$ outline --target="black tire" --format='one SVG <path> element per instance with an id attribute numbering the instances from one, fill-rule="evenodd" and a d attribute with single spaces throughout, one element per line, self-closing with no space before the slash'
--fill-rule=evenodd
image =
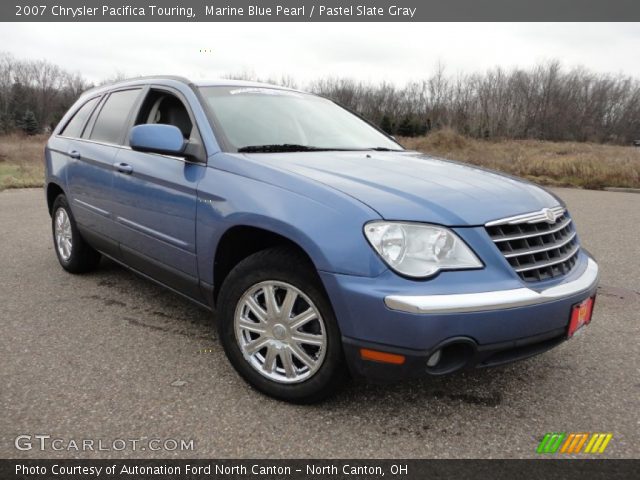
<path id="1" fill-rule="evenodd" d="M 306 404 L 318 402 L 334 394 L 348 377 L 348 371 L 345 366 L 340 333 L 333 311 L 314 268 L 305 257 L 289 249 L 278 247 L 257 252 L 240 262 L 229 274 L 222 285 L 217 301 L 217 324 L 219 337 L 228 358 L 235 369 L 247 382 L 261 392 L 278 399 L 293 403 Z M 268 281 L 283 282 L 296 288 L 311 300 L 319 312 L 323 322 L 326 346 L 323 359 L 319 367 L 312 376 L 298 383 L 282 383 L 266 377 L 257 371 L 242 354 L 236 335 L 234 319 L 238 305 L 245 293 L 258 284 Z"/>
<path id="2" fill-rule="evenodd" d="M 61 266 L 67 271 L 75 274 L 88 272 L 95 269 L 98 265 L 100 261 L 101 255 L 87 243 L 81 236 L 66 198 L 64 194 L 60 194 L 54 201 L 52 209 L 52 233 L 55 253 Z M 63 209 L 69 220 L 70 225 L 71 241 L 70 253 L 66 259 L 60 251 L 56 238 L 56 223 L 58 212 Z"/>

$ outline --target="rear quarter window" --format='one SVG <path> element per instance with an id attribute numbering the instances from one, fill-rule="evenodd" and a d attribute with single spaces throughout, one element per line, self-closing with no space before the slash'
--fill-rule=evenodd
<path id="1" fill-rule="evenodd" d="M 91 99 L 81 106 L 64 128 L 60 134 L 64 136 L 77 138 L 81 136 L 87 120 L 98 102 L 100 97 L 96 97 Z"/>
<path id="2" fill-rule="evenodd" d="M 140 89 L 133 89 L 114 92 L 109 96 L 99 113 L 89 139 L 110 143 L 119 143 L 130 113 L 141 91 Z"/>

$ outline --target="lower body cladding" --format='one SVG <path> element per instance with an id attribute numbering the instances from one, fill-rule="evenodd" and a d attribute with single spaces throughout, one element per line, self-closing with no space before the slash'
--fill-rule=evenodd
<path id="1" fill-rule="evenodd" d="M 322 273 L 322 278 L 331 299 L 342 332 L 345 357 L 353 375 L 377 381 L 387 381 L 453 373 L 464 368 L 494 366 L 526 358 L 548 350 L 569 338 L 575 330 L 590 321 L 599 275 L 597 263 L 582 251 L 578 264 L 561 282 L 552 282 L 534 290 L 518 280 L 506 288 L 486 291 L 486 284 L 477 284 L 485 288 L 477 292 L 469 291 L 469 286 L 461 282 L 462 293 L 440 291 L 431 295 L 423 293 L 436 287 L 437 278 L 426 282 L 411 282 L 408 294 L 404 288 L 410 280 L 394 280 L 390 272 L 378 278 L 359 277 Z M 446 272 L 463 276 L 468 272 Z"/>

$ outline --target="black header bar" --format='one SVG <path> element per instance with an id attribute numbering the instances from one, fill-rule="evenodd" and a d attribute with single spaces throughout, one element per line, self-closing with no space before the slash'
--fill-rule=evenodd
<path id="1" fill-rule="evenodd" d="M 0 476 L 3 480 L 22 479 L 57 480 L 122 479 L 193 480 L 208 479 L 263 480 L 270 479 L 293 480 L 321 479 L 368 480 L 394 479 L 401 480 L 422 480 L 451 478 L 458 480 L 510 480 L 521 477 L 571 480 L 610 479 L 626 479 L 635 477 L 640 467 L 640 460 L 557 459 L 543 458 L 539 460 L 361 460 L 264 460 L 207 460 L 203 459 L 179 460 L 0 460 Z"/>
<path id="2" fill-rule="evenodd" d="M 92 2 L 85 0 L 11 0 L 0 2 L 0 22 L 174 22 L 178 21 L 209 22 L 373 22 L 491 21 L 608 21 L 627 22 L 640 21 L 640 3 L 636 0 L 386 0 L 183 0 L 107 0 Z"/>

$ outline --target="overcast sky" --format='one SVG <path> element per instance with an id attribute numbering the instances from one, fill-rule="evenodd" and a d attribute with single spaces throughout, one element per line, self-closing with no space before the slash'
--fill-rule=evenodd
<path id="1" fill-rule="evenodd" d="M 449 73 L 481 71 L 499 65 L 506 68 L 525 67 L 552 59 L 559 59 L 566 66 L 582 66 L 598 72 L 626 73 L 640 78 L 640 23 L 440 23 L 184 23 L 180 24 L 158 23 L 0 23 L 0 51 L 7 51 L 20 58 L 46 59 L 69 70 L 81 72 L 88 80 L 97 81 L 113 76 L 117 72 L 130 76 L 164 73 L 184 75 L 194 79 L 216 78 L 226 73 L 249 71 L 261 77 L 291 75 L 303 83 L 322 76 L 344 76 L 376 82 L 386 79 L 399 84 L 428 75 L 440 61 Z"/>

